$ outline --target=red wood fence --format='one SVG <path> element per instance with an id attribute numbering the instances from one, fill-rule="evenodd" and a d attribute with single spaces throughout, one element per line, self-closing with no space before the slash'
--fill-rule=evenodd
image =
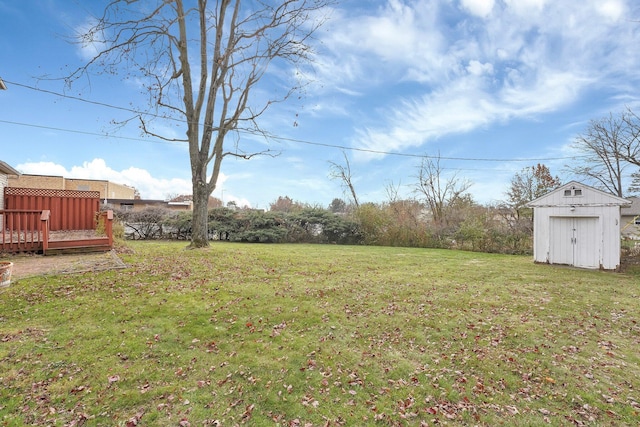
<path id="1" fill-rule="evenodd" d="M 96 228 L 96 215 L 100 210 L 100 195 L 98 191 L 82 191 L 7 187 L 4 189 L 5 195 L 5 209 L 16 211 L 50 211 L 49 226 L 49 231 L 68 230 L 91 230 Z"/>

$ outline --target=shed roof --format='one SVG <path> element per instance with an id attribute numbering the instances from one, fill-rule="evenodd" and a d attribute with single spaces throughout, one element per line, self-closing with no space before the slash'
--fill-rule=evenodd
<path id="1" fill-rule="evenodd" d="M 626 206 L 631 204 L 631 201 L 625 199 L 576 181 L 571 181 L 532 201 L 526 204 L 529 207 L 539 207 L 562 206 Z"/>
<path id="2" fill-rule="evenodd" d="M 1 160 L 0 161 L 0 174 L 9 175 L 17 175 L 17 176 L 21 175 L 20 172 L 15 169 L 5 162 Z"/>

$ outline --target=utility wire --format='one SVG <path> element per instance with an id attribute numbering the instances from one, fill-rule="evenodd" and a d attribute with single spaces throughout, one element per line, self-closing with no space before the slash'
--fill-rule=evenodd
<path id="1" fill-rule="evenodd" d="M 137 141 L 152 142 L 157 143 L 159 142 L 169 144 L 172 142 L 158 140 L 153 141 L 145 139 L 112 135 L 101 133 L 68 129 L 48 126 L 32 124 L 17 122 L 12 121 L 0 120 L 0 123 L 43 129 L 72 133 L 94 136 L 105 138 L 110 138 Z"/>
<path id="2" fill-rule="evenodd" d="M 236 132 L 248 134 L 255 136 L 264 136 L 277 141 L 291 142 L 309 145 L 382 155 L 418 158 L 437 158 L 441 160 L 469 161 L 482 162 L 527 162 L 561 160 L 573 160 L 584 156 L 511 159 L 487 158 L 446 157 L 440 156 L 431 156 L 423 154 L 405 153 L 393 152 L 332 144 L 316 142 L 267 134 L 244 128 L 237 128 Z M 60 97 L 99 106 L 133 113 L 137 115 L 143 115 L 182 122 L 184 121 L 173 117 L 169 117 L 147 112 L 143 112 L 134 109 L 86 99 L 61 93 L 14 82 L 3 80 L 11 85 Z M 165 141 L 158 139 L 150 140 L 139 138 L 125 137 L 100 133 L 44 126 L 40 125 L 0 120 L 1 123 L 31 127 L 110 138 L 158 143 L 165 143 L 170 144 L 173 142 Z"/>

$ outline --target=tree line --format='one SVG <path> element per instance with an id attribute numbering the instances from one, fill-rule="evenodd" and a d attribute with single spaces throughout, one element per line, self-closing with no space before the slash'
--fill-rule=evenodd
<path id="1" fill-rule="evenodd" d="M 389 183 L 386 189 L 387 200 L 375 203 L 360 203 L 348 159 L 345 153 L 345 164 L 330 163 L 330 177 L 341 181 L 347 199 L 336 198 L 326 207 L 295 201 L 287 196 L 281 196 L 271 203 L 268 210 L 241 208 L 231 201 L 225 208 L 220 200 L 210 197 L 207 213 L 208 240 L 271 243 L 310 243 L 355 244 L 454 249 L 516 254 L 531 254 L 533 223 L 533 214 L 527 203 L 562 185 L 562 181 L 543 164 L 529 166 L 514 174 L 503 200 L 492 205 L 482 205 L 475 202 L 469 190 L 473 184 L 455 173 L 445 175 L 438 156 L 424 156 L 417 166 L 415 182 L 412 186 L 414 197 L 399 197 L 399 187 Z M 564 168 L 588 183 L 621 197 L 640 193 L 640 149 L 638 143 L 640 120 L 630 109 L 618 115 L 591 121 L 585 133 L 576 137 L 573 147 L 583 154 L 578 163 Z M 116 215 L 123 223 L 125 236 L 135 239 L 175 239 L 192 240 L 193 226 L 193 212 L 177 212 L 164 208 L 149 208 L 139 211 L 117 211 Z M 175 200 L 186 200 L 189 196 L 173 196 Z M 622 183 L 626 181 L 631 183 L 625 191 Z"/>
<path id="2" fill-rule="evenodd" d="M 288 196 L 281 196 L 270 204 L 269 210 L 241 208 L 231 202 L 225 208 L 214 202 L 208 212 L 208 240 L 260 243 L 305 243 L 371 245 L 434 248 L 446 248 L 503 253 L 523 254 L 531 252 L 531 217 L 523 214 L 518 217 L 512 214 L 512 210 L 503 206 L 483 206 L 475 203 L 469 194 L 457 191 L 458 187 L 450 184 L 456 191 L 443 191 L 435 185 L 430 191 L 434 199 L 431 203 L 422 201 L 418 198 L 400 198 L 389 188 L 389 200 L 378 203 L 355 204 L 337 197 L 325 208 L 291 200 Z M 166 208 L 150 207 L 142 210 L 116 210 L 116 217 L 123 225 L 121 233 L 131 239 L 169 239 L 190 240 L 193 226 L 193 214 L 189 211 L 173 211 Z M 432 206 L 437 206 L 437 211 L 432 210 Z"/>

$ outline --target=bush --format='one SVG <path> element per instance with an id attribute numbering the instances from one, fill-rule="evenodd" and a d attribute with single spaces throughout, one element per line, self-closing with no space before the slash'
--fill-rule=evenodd
<path id="1" fill-rule="evenodd" d="M 123 211 L 121 210 L 116 212 L 117 218 L 123 221 L 125 237 L 134 240 L 159 239 L 172 236 L 165 236 L 164 232 L 163 223 L 172 213 L 169 209 L 156 207 L 148 207 L 140 211 L 131 210 Z"/>
<path id="2" fill-rule="evenodd" d="M 192 220 L 193 215 L 191 211 L 183 211 L 179 212 L 169 212 L 161 222 L 162 228 L 164 229 L 166 237 L 178 240 L 188 240 L 191 238 Z"/>

